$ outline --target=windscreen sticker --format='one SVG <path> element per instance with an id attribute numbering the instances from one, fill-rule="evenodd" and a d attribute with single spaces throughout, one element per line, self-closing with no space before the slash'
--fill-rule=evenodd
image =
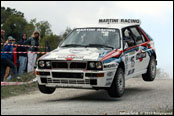
<path id="1" fill-rule="evenodd" d="M 83 31 L 94 31 L 107 32 L 116 32 L 116 29 L 110 29 L 96 28 L 92 29 L 94 28 L 80 28 L 75 30 L 78 32 Z"/>

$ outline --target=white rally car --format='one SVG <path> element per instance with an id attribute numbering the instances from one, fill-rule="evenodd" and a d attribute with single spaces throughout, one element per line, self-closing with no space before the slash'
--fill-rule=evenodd
<path id="1" fill-rule="evenodd" d="M 140 20 L 134 19 L 99 19 L 100 26 L 93 27 L 77 28 L 72 31 L 59 45 L 58 48 L 45 55 L 38 59 L 36 74 L 39 89 L 42 93 L 49 94 L 53 93 L 56 88 L 73 88 L 96 89 L 106 89 L 111 97 L 121 97 L 125 90 L 125 80 L 136 76 L 141 75 L 144 81 L 154 81 L 156 74 L 156 67 L 157 63 L 156 56 L 153 39 L 140 27 Z"/>

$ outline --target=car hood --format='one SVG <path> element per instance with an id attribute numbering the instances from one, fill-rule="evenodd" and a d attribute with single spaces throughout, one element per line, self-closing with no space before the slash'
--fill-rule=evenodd
<path id="1" fill-rule="evenodd" d="M 96 48 L 60 48 L 53 50 L 53 51 L 46 54 L 39 59 L 46 60 L 77 60 L 92 61 L 98 61 L 104 56 L 111 51 L 112 51 L 112 49 Z"/>

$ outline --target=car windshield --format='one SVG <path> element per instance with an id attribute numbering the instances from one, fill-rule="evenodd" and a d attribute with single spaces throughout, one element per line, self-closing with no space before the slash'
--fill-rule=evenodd
<path id="1" fill-rule="evenodd" d="M 73 30 L 71 34 L 65 39 L 61 45 L 61 47 L 94 47 L 109 48 L 113 48 L 115 49 L 120 48 L 120 37 L 119 30 L 117 29 L 101 28 L 81 28 Z"/>

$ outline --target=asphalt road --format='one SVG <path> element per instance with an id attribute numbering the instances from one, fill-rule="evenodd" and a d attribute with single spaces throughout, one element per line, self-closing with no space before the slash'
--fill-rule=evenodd
<path id="1" fill-rule="evenodd" d="M 120 98 L 110 98 L 105 90 L 101 90 L 97 91 L 93 90 L 73 89 L 57 89 L 55 93 L 51 95 L 45 95 L 37 91 L 30 93 L 30 94 L 13 97 L 6 99 L 1 100 L 1 114 L 4 115 L 10 114 L 13 115 L 17 115 L 17 114 L 21 115 L 25 114 L 32 115 L 38 114 L 43 115 L 48 115 L 53 114 L 60 115 L 64 115 L 69 114 L 67 115 L 86 114 L 109 115 L 116 114 L 120 114 L 120 112 L 129 114 L 139 112 L 163 111 L 170 109 L 173 109 L 173 79 L 157 79 L 152 82 L 145 82 L 141 79 L 134 78 L 126 81 L 126 91 L 124 95 Z"/>

